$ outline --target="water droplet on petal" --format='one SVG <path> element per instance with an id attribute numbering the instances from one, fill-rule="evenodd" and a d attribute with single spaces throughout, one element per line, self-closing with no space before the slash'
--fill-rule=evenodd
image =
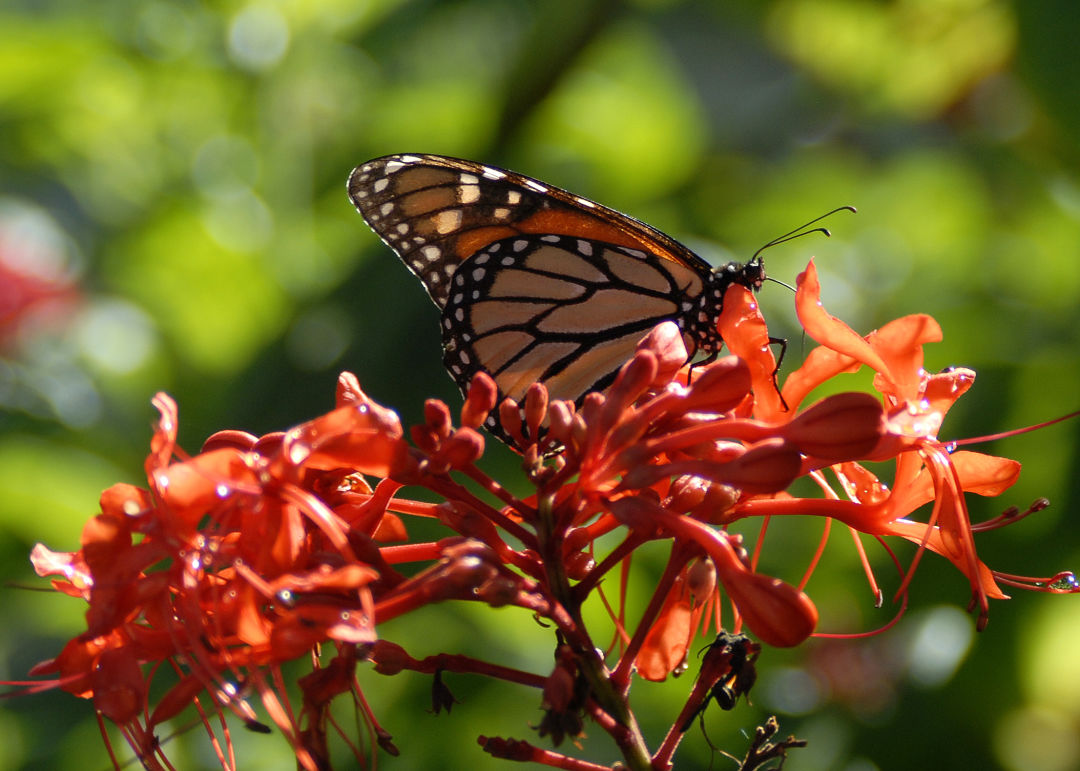
<path id="1" fill-rule="evenodd" d="M 301 464 L 310 456 L 311 452 L 310 447 L 301 442 L 292 442 L 289 447 L 289 458 L 292 463 L 297 464 Z"/>
<path id="2" fill-rule="evenodd" d="M 1050 584 L 1048 588 L 1054 591 L 1071 592 L 1080 591 L 1080 582 L 1075 573 L 1069 571 L 1060 575 Z"/>
<path id="3" fill-rule="evenodd" d="M 231 493 L 231 489 L 223 483 L 216 485 L 215 492 L 218 498 L 224 499 L 228 497 Z"/>

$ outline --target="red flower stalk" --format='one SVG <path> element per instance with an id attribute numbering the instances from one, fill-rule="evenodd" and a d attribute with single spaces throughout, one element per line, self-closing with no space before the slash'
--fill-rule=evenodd
<path id="1" fill-rule="evenodd" d="M 728 289 L 719 328 L 734 355 L 690 369 L 679 328 L 663 323 L 649 335 L 606 393 L 588 394 L 581 406 L 550 399 L 542 384 L 532 386 L 522 404 L 496 404 L 497 388 L 486 374 L 473 379 L 456 428 L 451 409 L 431 400 L 409 446 L 395 414 L 368 399 L 349 373 L 339 379 L 336 409 L 289 431 L 257 438 L 236 430 L 214 434 L 195 457 L 184 457 L 176 445 L 176 405 L 162 394 L 155 401 L 161 416 L 146 465 L 148 489 L 119 484 L 103 493 L 100 513 L 84 527 L 80 551 L 64 554 L 36 546 L 32 559 L 39 575 L 55 575 L 54 588 L 87 601 L 87 630 L 34 672 L 56 674 L 55 685 L 92 701 L 99 714 L 115 721 L 147 768 L 168 766 L 155 727 L 194 703 L 212 737 L 206 711 L 232 711 L 264 730 L 247 698 L 255 694 L 306 769 L 329 768 L 330 701 L 347 692 L 382 749 L 398 751 L 369 709 L 354 675 L 357 664 L 370 660 L 384 675 L 409 670 L 433 675 L 436 708 L 455 703 L 441 676 L 446 671 L 480 674 L 537 688 L 545 716 L 538 730 L 556 743 L 582 734 L 587 718 L 613 737 L 630 769 L 668 767 L 689 720 L 712 698 L 727 709 L 752 687 L 757 644 L 726 631 L 712 646 L 681 717 L 656 753 L 650 753 L 627 700 L 634 672 L 654 681 L 685 669 L 694 637 L 708 628 L 749 631 L 771 646 L 797 646 L 816 630 L 817 609 L 802 588 L 756 571 L 760 539 L 751 554 L 728 525 L 748 517 L 799 514 L 827 517 L 874 536 L 900 536 L 921 546 L 900 588 L 904 591 L 924 548 L 945 556 L 969 578 L 982 627 L 990 598 L 1004 597 L 998 582 L 1076 592 L 1072 574 L 1029 580 L 994 572 L 977 559 L 973 533 L 1020 517 L 971 525 L 964 495 L 998 495 L 1017 479 L 1017 462 L 952 448 L 936 436 L 944 415 L 974 379 L 968 369 L 927 376 L 922 370 L 922 345 L 941 338 L 936 322 L 925 316 L 903 318 L 864 338 L 824 312 L 812 263 L 800 278 L 796 303 L 806 332 L 821 344 L 777 391 L 767 329 L 748 290 Z M 523 608 L 555 629 L 552 671 L 526 672 L 455 652 L 419 659 L 377 633 L 379 623 L 444 600 Z M 535 494 L 520 500 L 478 468 L 486 440 L 478 430 L 494 409 L 519 448 Z M 669 546 L 667 565 L 651 596 L 638 602 L 621 590 L 614 605 L 601 586 L 621 584 L 636 549 L 657 540 Z M 514 739 L 481 738 L 488 753 L 565 768 L 594 769 L 594 765 Z M 864 364 L 873 367 L 878 394 L 842 393 L 802 406 L 816 386 Z M 581 610 L 594 595 L 610 609 L 616 644 L 605 656 Z M 399 515 L 437 518 L 448 536 L 436 542 L 411 541 Z M 288 702 L 281 665 L 303 656 L 313 667 L 299 682 L 303 702 L 298 711 Z M 815 481 L 824 496 L 798 499 L 785 491 L 800 476 Z M 889 460 L 896 465 L 892 491 L 862 464 Z M 155 705 L 148 694 L 164 663 L 176 679 Z M 398 496 L 407 485 L 434 491 L 441 502 L 425 503 Z M 226 747 L 216 746 L 223 769 L 234 766 L 226 732 Z M 927 522 L 909 518 L 918 508 L 933 502 Z M 364 751 L 342 735 L 358 760 Z M 417 563 L 407 576 L 395 566 Z"/>

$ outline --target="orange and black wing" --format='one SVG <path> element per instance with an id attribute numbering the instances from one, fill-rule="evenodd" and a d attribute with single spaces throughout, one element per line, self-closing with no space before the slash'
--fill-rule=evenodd
<path id="1" fill-rule="evenodd" d="M 638 249 L 575 236 L 528 234 L 495 241 L 467 260 L 454 275 L 442 320 L 444 363 L 456 381 L 464 387 L 481 369 L 493 376 L 502 393 L 520 402 L 532 382 L 544 382 L 552 398 L 579 400 L 586 393 L 606 387 L 623 364 L 631 358 L 639 341 L 659 322 L 670 319 L 683 325 L 696 306 L 687 292 L 701 287 L 701 277 L 680 264 L 666 261 Z"/>
<path id="2" fill-rule="evenodd" d="M 711 266 L 672 238 L 639 221 L 563 190 L 516 173 L 465 160 L 425 154 L 401 154 L 374 159 L 354 169 L 348 181 L 349 197 L 372 229 L 391 247 L 424 284 L 436 304 L 445 308 L 450 278 L 462 263 L 494 242 L 514 236 L 550 234 L 579 237 L 641 250 L 665 261 L 681 264 L 700 277 L 708 274 Z"/>

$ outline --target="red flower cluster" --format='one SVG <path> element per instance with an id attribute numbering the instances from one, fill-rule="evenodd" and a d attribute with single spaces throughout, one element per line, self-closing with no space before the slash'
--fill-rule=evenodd
<path id="1" fill-rule="evenodd" d="M 952 449 L 936 437 L 942 418 L 975 377 L 968 369 L 929 375 L 922 370 L 922 347 L 942 334 L 931 317 L 907 316 L 864 338 L 822 310 L 813 263 L 799 280 L 796 308 L 809 336 L 822 343 L 777 391 L 767 330 L 749 291 L 729 288 L 720 325 L 733 356 L 687 371 L 681 335 L 672 323 L 653 330 L 607 392 L 590 394 L 578 410 L 534 385 L 522 404 L 496 404 L 496 387 L 484 374 L 475 378 L 455 428 L 449 407 L 432 400 L 407 444 L 396 414 L 369 400 L 349 373 L 340 377 L 336 410 L 289 431 L 258 438 L 232 430 L 213 435 L 196 457 L 184 457 L 176 445 L 176 407 L 162 394 L 155 401 L 161 417 L 146 466 L 149 488 L 117 485 L 103 493 L 100 513 L 85 526 L 79 552 L 58 554 L 38 545 L 32 558 L 39 575 L 56 575 L 55 588 L 87 602 L 87 630 L 34 672 L 55 674 L 58 687 L 93 701 L 97 713 L 117 723 L 146 767 L 168 765 L 154 729 L 194 703 L 226 769 L 236 765 L 225 727 L 223 744 L 211 729 L 209 712 L 234 711 L 256 730 L 266 730 L 248 700 L 253 694 L 290 742 L 303 769 L 329 768 L 328 732 L 341 732 L 327 710 L 334 696 L 349 692 L 379 747 L 397 750 L 369 710 L 353 673 L 366 660 L 386 675 L 408 670 L 434 674 L 436 711 L 454 702 L 439 678 L 443 670 L 482 674 L 538 688 L 545 716 L 538 730 L 555 741 L 580 734 L 588 717 L 613 737 L 628 768 L 658 768 L 670 762 L 687 725 L 711 697 L 729 707 L 752 686 L 757 644 L 727 633 L 717 640 L 680 717 L 657 750 L 649 751 L 627 701 L 633 672 L 656 681 L 684 668 L 691 642 L 701 629 L 744 628 L 771 646 L 797 646 L 816 629 L 817 610 L 803 590 L 760 572 L 730 523 L 749 518 L 799 514 L 826 517 L 873 536 L 899 536 L 950 559 L 969 579 L 982 627 L 990 598 L 1003 598 L 999 583 L 1077 592 L 1072 574 L 1025 580 L 992 571 L 977 558 L 973 533 L 1019 517 L 974 526 L 968 516 L 964 494 L 998 495 L 1018 478 L 1016 461 Z M 379 623 L 448 599 L 521 607 L 555 627 L 555 664 L 548 674 L 514 670 L 470 656 L 444 654 L 420 660 L 377 633 Z M 513 434 L 535 494 L 519 500 L 476 466 L 486 444 L 478 429 L 497 407 L 506 426 L 525 425 Z M 670 544 L 667 567 L 632 623 L 625 591 L 613 605 L 600 582 L 620 583 L 636 549 L 655 540 Z M 484 749 L 497 756 L 581 770 L 597 766 L 515 739 L 480 737 Z M 872 367 L 879 396 L 844 392 L 801 407 L 815 387 L 864 365 Z M 609 606 L 618 644 L 604 657 L 581 609 L 595 595 Z M 435 543 L 411 542 L 399 515 L 437 517 L 450 535 Z M 297 710 L 287 699 L 282 663 L 307 658 L 313 670 L 298 682 L 304 701 Z M 785 492 L 801 476 L 815 481 L 823 496 L 803 499 Z M 896 465 L 891 490 L 862 463 L 888 460 Z M 406 485 L 434 491 L 442 502 L 425 504 L 398 495 Z M 164 666 L 172 685 L 151 705 L 150 685 Z M 934 505 L 926 523 L 908 518 L 930 501 Z M 418 561 L 425 567 L 407 576 L 393 566 Z M 727 597 L 732 616 L 722 624 L 721 598 Z M 602 548 L 600 538 L 615 533 L 614 547 Z M 348 742 L 359 760 L 365 750 Z"/>

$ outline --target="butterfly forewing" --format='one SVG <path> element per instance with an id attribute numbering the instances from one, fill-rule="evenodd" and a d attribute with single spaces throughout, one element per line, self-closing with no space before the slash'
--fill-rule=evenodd
<path id="1" fill-rule="evenodd" d="M 355 168 L 348 181 L 349 197 L 371 227 L 423 282 L 434 301 L 441 307 L 446 304 L 448 279 L 462 262 L 491 243 L 517 234 L 555 234 L 579 236 L 649 251 L 662 259 L 696 265 L 699 270 L 708 272 L 708 264 L 664 234 L 640 222 L 588 200 L 525 176 L 468 161 L 433 155 L 395 155 L 376 159 Z"/>

